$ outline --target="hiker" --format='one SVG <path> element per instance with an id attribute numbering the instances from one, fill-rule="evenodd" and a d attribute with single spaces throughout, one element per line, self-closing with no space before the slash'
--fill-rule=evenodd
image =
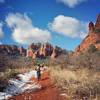
<path id="1" fill-rule="evenodd" d="M 45 71 L 44 63 L 39 66 L 41 66 L 40 69 L 42 73 Z"/>
<path id="2" fill-rule="evenodd" d="M 42 72 L 42 74 L 44 70 L 45 72 L 47 68 L 46 67 L 44 64 L 45 63 L 41 64 L 41 69 L 40 69 Z"/>
<path id="3" fill-rule="evenodd" d="M 44 64 L 39 65 L 41 66 L 40 69 L 43 74 L 44 68 Z"/>
<path id="4" fill-rule="evenodd" d="M 38 64 L 37 72 L 37 76 L 38 82 L 41 78 L 41 69 L 40 71 L 41 66 L 39 65 Z"/>

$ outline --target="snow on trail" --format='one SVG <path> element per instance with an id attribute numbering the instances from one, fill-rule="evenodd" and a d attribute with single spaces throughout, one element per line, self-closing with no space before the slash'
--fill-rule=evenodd
<path id="1" fill-rule="evenodd" d="M 5 90 L 4 92 L 0 92 L 0 100 L 3 100 L 15 95 L 17 95 L 27 91 L 32 91 L 37 89 L 41 89 L 41 85 L 36 83 L 35 81 L 30 81 L 30 80 L 32 77 L 37 78 L 37 72 L 34 70 L 27 73 L 21 74 L 16 75 L 20 78 L 18 79 L 11 79 L 9 80 L 9 84 Z"/>
<path id="2" fill-rule="evenodd" d="M 56 87 L 54 83 L 51 79 L 50 76 L 50 72 L 48 71 L 44 71 L 42 75 L 41 73 L 41 78 L 39 82 L 37 83 L 41 84 L 41 86 L 42 88 L 35 92 L 34 91 L 30 92 L 26 93 L 28 92 L 25 92 L 19 95 L 13 96 L 7 100 L 68 100 L 70 99 L 66 99 L 66 97 L 62 95 L 61 96 L 61 91 Z M 32 78 L 30 79 L 34 81 L 34 78 Z"/>

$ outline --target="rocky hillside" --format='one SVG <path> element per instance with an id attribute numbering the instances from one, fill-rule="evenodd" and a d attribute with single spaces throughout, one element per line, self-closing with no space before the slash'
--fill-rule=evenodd
<path id="1" fill-rule="evenodd" d="M 38 58 L 42 58 L 40 59 L 49 57 L 53 59 L 61 55 L 62 54 L 66 53 L 66 50 L 60 49 L 62 48 L 55 46 L 54 48 L 51 44 L 47 43 L 43 44 L 38 43 L 36 44 L 33 43 L 29 45 L 29 47 L 27 51 L 27 57 L 32 57 L 33 59 Z"/>
<path id="2" fill-rule="evenodd" d="M 26 55 L 26 50 L 22 47 L 20 47 L 20 48 L 15 45 L 0 45 L 0 53 L 6 55 Z"/>
<path id="3" fill-rule="evenodd" d="M 8 55 L 13 56 L 20 56 L 18 55 L 23 56 L 30 57 L 34 59 L 37 58 L 41 58 L 41 59 L 49 57 L 53 59 L 63 54 L 67 54 L 66 50 L 62 49 L 61 48 L 57 46 L 53 47 L 51 44 L 47 43 L 43 44 L 39 43 L 33 43 L 29 45 L 28 49 L 24 49 L 23 47 L 18 47 L 15 45 L 0 45 L 0 54 L 2 54 L 6 56 L 10 56 Z"/>
<path id="4" fill-rule="evenodd" d="M 60 62 L 62 58 L 63 60 L 61 61 L 65 61 L 64 59 L 67 58 L 68 53 L 67 51 L 60 48 L 56 46 L 57 47 L 54 47 L 51 45 L 47 43 L 45 44 L 38 43 L 36 44 L 32 43 L 27 50 L 22 47 L 19 47 L 15 45 L 0 45 L 0 71 L 3 71 L 8 68 L 22 68 L 28 66 L 28 69 L 30 66 L 30 68 L 34 66 L 32 65 L 39 63 L 37 62 L 41 62 L 40 60 L 42 59 L 45 63 L 46 61 L 46 65 L 48 62 L 49 64 L 50 58 L 52 58 L 51 61 L 53 58 L 53 61 L 58 60 L 58 62 Z M 39 58 L 40 59 L 35 59 L 35 58 Z M 32 58 L 34 59 L 29 59 Z M 54 59 L 55 58 L 57 59 Z"/>
<path id="5" fill-rule="evenodd" d="M 100 49 L 100 13 L 98 16 L 95 24 L 92 22 L 89 23 L 88 28 L 88 34 L 78 47 L 77 47 L 75 51 L 75 55 L 77 55 L 87 50 L 90 45 L 94 45 L 97 49 Z"/>

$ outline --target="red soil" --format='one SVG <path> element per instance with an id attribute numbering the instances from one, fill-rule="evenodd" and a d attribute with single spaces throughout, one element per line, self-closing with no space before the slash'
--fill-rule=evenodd
<path id="1" fill-rule="evenodd" d="M 42 89 L 29 93 L 24 93 L 20 95 L 14 96 L 8 100 L 67 100 L 65 98 L 60 95 L 60 91 L 56 88 L 52 81 L 51 82 L 50 76 L 48 72 L 44 72 L 46 73 L 43 73 L 40 81 L 39 82 L 40 85 L 41 83 Z M 34 78 L 33 78 L 30 80 L 34 80 Z"/>

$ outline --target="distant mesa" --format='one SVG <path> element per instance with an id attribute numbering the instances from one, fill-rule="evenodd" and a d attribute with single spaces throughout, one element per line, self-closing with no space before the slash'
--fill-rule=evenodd
<path id="1" fill-rule="evenodd" d="M 98 49 L 100 49 L 100 13 L 98 16 L 95 24 L 92 22 L 89 23 L 88 28 L 88 34 L 81 43 L 75 50 L 75 55 L 77 55 L 87 50 L 88 47 L 92 44 Z"/>

